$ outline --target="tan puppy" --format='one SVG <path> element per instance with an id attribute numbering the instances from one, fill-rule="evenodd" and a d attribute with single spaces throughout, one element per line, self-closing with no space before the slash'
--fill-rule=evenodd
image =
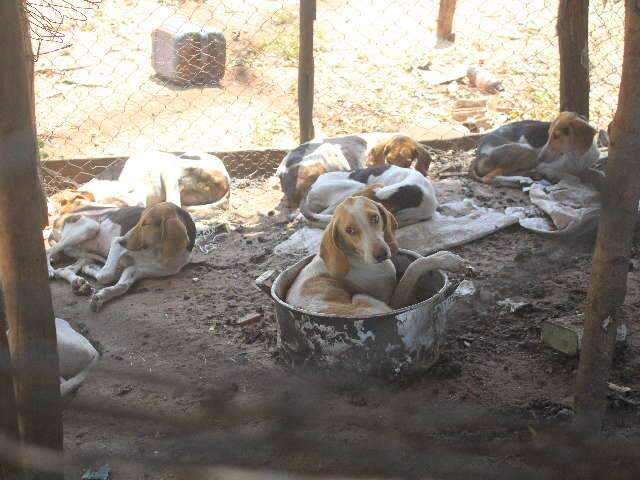
<path id="1" fill-rule="evenodd" d="M 371 149 L 368 156 L 368 165 L 383 165 L 387 164 L 394 165 L 405 168 L 410 168 L 415 160 L 415 169 L 426 177 L 432 160 L 425 147 L 408 136 L 399 134 L 381 142 Z"/>
<path id="2" fill-rule="evenodd" d="M 461 271 L 468 266 L 463 259 L 449 252 L 442 252 L 415 260 L 406 270 L 401 280 L 397 283 L 395 266 L 391 259 L 397 253 L 398 245 L 394 235 L 397 225 L 394 216 L 381 205 L 367 198 L 358 196 L 345 199 L 336 209 L 331 221 L 324 231 L 319 253 L 299 274 L 288 291 L 286 301 L 291 305 L 310 312 L 349 316 L 364 316 L 390 312 L 394 308 L 400 308 L 411 304 L 414 298 L 415 285 L 425 272 L 439 268 L 456 271 Z"/>
<path id="3" fill-rule="evenodd" d="M 600 156 L 594 139 L 596 131 L 584 118 L 573 112 L 562 112 L 551 122 L 533 121 L 529 120 L 514 122 L 500 127 L 486 135 L 480 142 L 470 169 L 470 176 L 485 183 L 493 183 L 496 177 L 527 174 L 533 170 L 554 182 L 566 175 L 582 176 Z"/>

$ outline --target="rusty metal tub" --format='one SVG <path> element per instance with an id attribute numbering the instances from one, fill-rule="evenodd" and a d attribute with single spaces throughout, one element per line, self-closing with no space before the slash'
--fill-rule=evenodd
<path id="1" fill-rule="evenodd" d="M 461 297 L 473 293 L 473 284 L 467 280 L 454 284 L 450 283 L 446 274 L 440 271 L 429 272 L 422 277 L 418 286 L 420 303 L 385 314 L 362 317 L 347 317 L 309 312 L 293 307 L 284 301 L 288 289 L 302 268 L 312 260 L 313 255 L 303 259 L 279 274 L 269 290 L 274 303 L 278 329 L 278 344 L 286 359 L 294 364 L 314 363 L 322 365 L 341 365 L 364 373 L 395 376 L 406 372 L 427 369 L 436 361 L 444 343 L 448 309 Z M 399 276 L 419 254 L 401 249 L 395 261 Z"/>

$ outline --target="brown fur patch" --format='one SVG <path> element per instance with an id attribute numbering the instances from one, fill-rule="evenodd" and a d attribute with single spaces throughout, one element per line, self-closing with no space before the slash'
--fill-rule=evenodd
<path id="1" fill-rule="evenodd" d="M 319 313 L 323 313 L 335 315 L 351 316 L 359 314 L 370 306 L 367 301 L 363 299 L 359 299 L 354 302 L 352 295 L 342 284 L 341 282 L 329 276 L 322 275 L 308 280 L 302 286 L 301 293 L 306 297 L 320 299 L 327 304 Z"/>
<path id="2" fill-rule="evenodd" d="M 226 175 L 220 171 L 206 171 L 194 168 L 190 170 L 188 176 L 180 180 L 180 193 L 181 203 L 185 206 L 205 205 L 219 201 L 229 193 L 229 181 Z"/>
<path id="3" fill-rule="evenodd" d="M 470 166 L 470 176 L 475 179 L 484 183 L 491 184 L 497 176 L 507 176 L 523 174 L 535 168 L 538 163 L 538 156 L 535 151 L 517 144 L 508 146 L 504 146 L 500 156 L 486 156 L 474 158 Z"/>
<path id="4" fill-rule="evenodd" d="M 295 192 L 294 196 L 292 200 L 294 204 L 291 206 L 297 206 L 305 197 L 312 186 L 319 176 L 327 172 L 325 166 L 319 163 L 315 164 L 309 165 L 299 165 L 298 167 Z"/>
<path id="5" fill-rule="evenodd" d="M 561 112 L 552 123 L 549 129 L 549 144 L 555 151 L 564 152 L 575 151 L 582 155 L 591 148 L 596 131 L 587 121 L 575 112 Z"/>
<path id="6" fill-rule="evenodd" d="M 367 163 L 370 165 L 381 165 L 388 164 L 410 169 L 415 159 L 416 163 L 415 169 L 427 177 L 429 167 L 432 160 L 425 147 L 406 135 L 397 135 L 380 142 L 372 148 L 369 154 Z"/>
<path id="7" fill-rule="evenodd" d="M 69 189 L 57 193 L 51 196 L 50 200 L 54 207 L 57 214 L 62 215 L 66 214 L 83 207 L 95 203 L 95 196 L 90 192 L 85 192 Z"/>
<path id="8" fill-rule="evenodd" d="M 343 251 L 341 245 L 340 233 L 338 227 L 339 215 L 334 214 L 331 221 L 324 231 L 320 246 L 319 255 L 323 260 L 328 271 L 333 278 L 344 278 L 348 272 L 348 261 L 346 255 Z"/>
<path id="9" fill-rule="evenodd" d="M 163 202 L 147 208 L 142 214 L 139 221 L 130 233 L 124 246 L 129 250 L 136 251 L 156 245 L 160 245 L 163 261 L 173 261 L 179 253 L 185 250 L 189 242 L 187 230 L 180 217 L 177 206 L 168 202 Z"/>

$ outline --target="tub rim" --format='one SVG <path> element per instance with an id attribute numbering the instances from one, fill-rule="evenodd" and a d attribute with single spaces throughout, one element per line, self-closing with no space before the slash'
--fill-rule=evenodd
<path id="1" fill-rule="evenodd" d="M 449 281 L 448 277 L 444 271 L 440 270 L 434 270 L 443 280 L 442 287 L 430 297 L 418 303 L 384 313 L 368 315 L 343 316 L 339 315 L 308 311 L 291 305 L 279 297 L 276 292 L 276 289 L 282 280 L 282 277 L 290 270 L 301 264 L 308 264 L 317 254 L 312 254 L 301 259 L 278 274 L 270 289 L 271 298 L 280 305 L 289 310 L 299 314 L 321 318 L 325 320 L 343 321 L 350 320 L 359 321 L 373 319 L 379 319 L 389 317 L 395 317 L 400 314 L 415 310 L 434 302 L 439 299 L 445 299 L 454 294 L 457 286 Z M 397 254 L 404 254 L 415 259 L 420 258 L 420 254 L 414 251 L 405 249 L 399 249 Z"/>

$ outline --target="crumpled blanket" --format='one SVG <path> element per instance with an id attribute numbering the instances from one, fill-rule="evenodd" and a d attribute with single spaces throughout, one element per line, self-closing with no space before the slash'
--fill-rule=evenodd
<path id="1" fill-rule="evenodd" d="M 521 217 L 519 223 L 523 228 L 540 234 L 556 236 L 573 236 L 583 234 L 593 230 L 597 227 L 601 204 L 599 192 L 592 185 L 581 182 L 579 178 L 572 176 L 567 176 L 556 184 L 550 184 L 547 180 L 535 181 L 528 177 L 515 176 L 511 177 L 496 177 L 495 185 L 519 188 L 529 193 L 529 199 L 533 207 L 537 207 L 538 212 L 531 213 L 532 209 L 526 209 L 522 207 L 507 208 L 505 213 Z"/>
<path id="2" fill-rule="evenodd" d="M 405 227 L 398 230 L 396 236 L 401 247 L 426 255 L 472 242 L 512 225 L 517 224 L 528 230 L 539 234 L 562 237 L 579 235 L 594 230 L 597 226 L 601 205 L 599 193 L 590 185 L 582 183 L 577 177 L 569 176 L 553 185 L 546 181 L 534 181 L 528 177 L 497 177 L 498 185 L 515 187 L 529 193 L 531 207 L 508 207 L 504 211 L 477 206 L 469 199 L 460 200 L 442 204 L 432 219 L 427 221 Z M 309 254 L 318 252 L 323 230 L 308 227 L 304 227 L 274 249 L 275 254 Z"/>
<path id="3" fill-rule="evenodd" d="M 597 226 L 601 206 L 600 195 L 594 187 L 583 183 L 576 177 L 567 177 L 556 184 L 551 185 L 546 182 L 534 182 L 529 189 L 529 195 L 531 203 L 544 213 L 545 217 L 538 216 L 521 218 L 519 222 L 522 227 L 531 231 L 543 234 L 561 236 L 579 235 L 594 230 Z"/>
<path id="4" fill-rule="evenodd" d="M 510 226 L 518 223 L 519 219 L 518 214 L 508 214 L 495 209 L 480 207 L 476 205 L 469 199 L 465 199 L 442 204 L 431 220 L 400 228 L 396 233 L 396 237 L 401 248 L 409 249 L 425 256 L 438 251 L 445 250 L 477 240 Z M 275 247 L 274 252 L 279 255 L 290 254 L 309 254 L 316 253 L 319 249 L 323 230 L 315 228 L 304 227 L 295 233 L 288 239 Z"/>

